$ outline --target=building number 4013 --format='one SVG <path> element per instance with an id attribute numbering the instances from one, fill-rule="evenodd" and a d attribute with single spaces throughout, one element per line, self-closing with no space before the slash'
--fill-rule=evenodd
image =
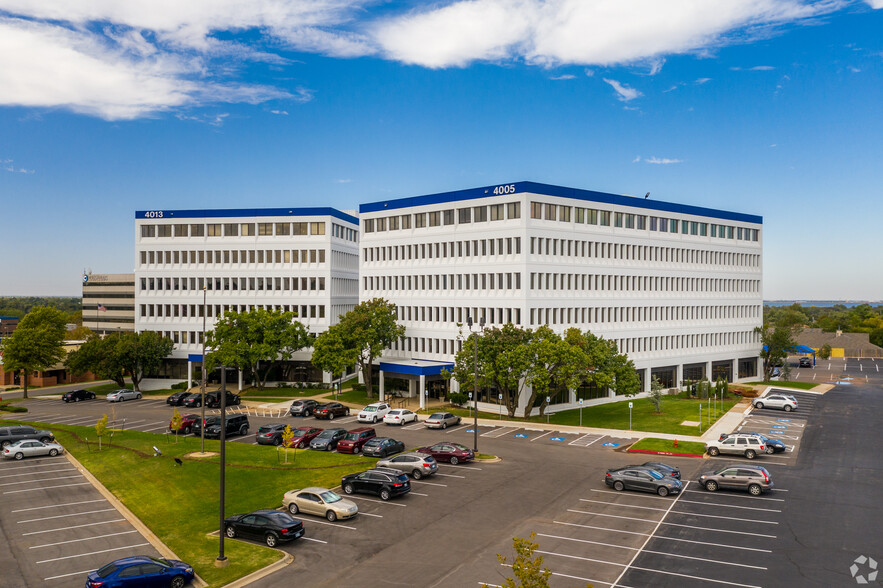
<path id="1" fill-rule="evenodd" d="M 515 184 L 510 184 L 506 185 L 496 186 L 493 190 L 493 194 L 497 195 L 501 195 L 506 194 L 515 193 Z"/>

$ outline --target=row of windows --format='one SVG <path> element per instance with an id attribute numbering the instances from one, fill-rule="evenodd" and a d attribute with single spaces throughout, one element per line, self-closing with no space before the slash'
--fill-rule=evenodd
<path id="1" fill-rule="evenodd" d="M 521 274 L 516 272 L 501 272 L 495 273 L 414 275 L 374 276 L 363 277 L 363 286 L 366 291 L 384 290 L 410 292 L 420 290 L 517 290 L 521 289 Z"/>
<path id="2" fill-rule="evenodd" d="M 116 282 L 88 281 L 83 284 L 83 289 L 91 289 L 107 287 L 133 287 L 135 282 Z"/>
<path id="3" fill-rule="evenodd" d="M 271 236 L 314 235 L 326 235 L 326 222 L 270 222 L 266 223 L 229 223 L 187 224 L 141 224 L 141 238 L 163 237 L 167 238 L 174 237 Z"/>
<path id="4" fill-rule="evenodd" d="M 324 264 L 326 259 L 326 249 L 258 250 L 226 250 L 152 251 L 141 250 L 140 255 L 140 266 L 155 265 L 190 264 L 228 264 L 315 263 Z"/>
<path id="5" fill-rule="evenodd" d="M 614 212 L 612 216 L 614 227 L 641 230 L 676 233 L 732 239 L 758 241 L 759 231 L 755 229 L 708 223 L 642 215 L 630 213 Z M 606 211 L 531 201 L 531 218 L 581 224 L 611 226 L 611 211 Z"/>
<path id="6" fill-rule="evenodd" d="M 200 291 L 204 289 L 211 291 L 278 291 L 287 292 L 310 291 L 325 291 L 325 277 L 192 277 L 163 277 L 152 278 L 141 277 L 140 282 L 142 292 L 161 291 Z"/>
<path id="7" fill-rule="evenodd" d="M 529 288 L 533 290 L 558 291 L 579 291 L 586 292 L 595 291 L 662 292 L 759 292 L 760 280 L 716 278 L 699 278 L 627 275 L 583 274 L 571 274 L 531 272 Z"/>
<path id="8" fill-rule="evenodd" d="M 340 225 L 336 223 L 332 223 L 332 236 L 338 238 L 348 240 L 353 242 L 357 242 L 358 238 L 358 231 L 354 229 Z"/>
<path id="9" fill-rule="evenodd" d="M 454 225 L 456 217 L 459 224 L 488 222 L 517 219 L 521 217 L 520 202 L 512 202 L 503 204 L 486 205 L 456 209 L 450 209 L 428 212 L 363 219 L 363 229 L 365 233 L 405 230 L 419 228 Z"/>
<path id="10" fill-rule="evenodd" d="M 326 305 L 228 305 L 210 304 L 206 305 L 198 304 L 140 304 L 138 317 L 143 319 L 152 317 L 171 318 L 201 318 L 205 317 L 216 319 L 223 317 L 224 313 L 232 311 L 241 313 L 258 309 L 273 310 L 281 310 L 285 312 L 292 312 L 296 318 L 302 319 L 311 318 L 326 318 Z"/>
<path id="11" fill-rule="evenodd" d="M 84 304 L 88 301 L 97 300 L 99 301 L 105 299 L 132 299 L 135 297 L 134 290 L 134 282 L 128 285 L 133 290 L 130 292 L 109 292 L 105 293 L 101 292 L 93 292 L 83 293 L 82 299 Z"/>
<path id="12" fill-rule="evenodd" d="M 84 316 L 87 314 L 92 314 L 94 319 L 94 314 L 99 312 L 114 311 L 134 311 L 134 304 L 124 305 L 106 304 L 102 304 L 104 310 L 99 310 L 98 305 L 100 303 L 88 303 L 84 301 L 82 305 L 82 309 Z"/>
<path id="13" fill-rule="evenodd" d="M 511 238 L 481 239 L 461 241 L 426 243 L 407 245 L 397 245 L 373 247 L 364 247 L 363 252 L 364 261 L 395 261 L 402 260 L 444 258 L 498 255 L 516 255 L 521 253 L 521 238 L 517 237 Z"/>
<path id="14" fill-rule="evenodd" d="M 689 306 L 611 307 L 531 308 L 530 310 L 529 325 L 560 325 L 618 323 L 661 321 L 711 320 L 758 318 L 762 316 L 762 307 L 757 305 L 693 305 Z"/>
<path id="15" fill-rule="evenodd" d="M 736 253 L 688 248 L 625 244 L 619 243 L 536 237 L 530 237 L 530 254 L 584 258 L 594 258 L 696 264 L 726 267 L 760 267 L 760 254 Z"/>
<path id="16" fill-rule="evenodd" d="M 419 306 L 396 306 L 397 320 L 406 321 L 439 322 L 455 324 L 460 323 L 466 323 L 467 316 L 477 316 L 479 310 L 485 318 L 486 324 L 504 324 L 511 323 L 517 325 L 521 325 L 521 308 L 493 308 L 481 309 L 458 307 Z"/>

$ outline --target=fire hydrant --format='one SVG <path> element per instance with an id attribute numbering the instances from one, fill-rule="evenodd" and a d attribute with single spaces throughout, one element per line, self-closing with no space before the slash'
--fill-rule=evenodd
<path id="1" fill-rule="evenodd" d="M 674 443 L 674 447 L 677 448 L 678 446 L 678 442 L 675 438 Z"/>

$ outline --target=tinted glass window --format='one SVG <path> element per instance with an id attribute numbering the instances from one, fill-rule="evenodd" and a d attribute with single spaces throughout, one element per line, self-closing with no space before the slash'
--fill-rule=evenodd
<path id="1" fill-rule="evenodd" d="M 664 477 L 661 473 L 654 471 L 648 471 L 647 473 L 653 478 L 657 480 L 659 480 L 663 478 Z"/>
<path id="2" fill-rule="evenodd" d="M 117 570 L 117 566 L 112 563 L 101 568 L 96 572 L 101 578 L 105 578 L 111 575 Z"/>

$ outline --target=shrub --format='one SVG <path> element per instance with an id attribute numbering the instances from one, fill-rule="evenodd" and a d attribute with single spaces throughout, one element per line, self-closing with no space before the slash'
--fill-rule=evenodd
<path id="1" fill-rule="evenodd" d="M 186 389 L 188 388 L 186 380 L 172 385 L 171 384 L 170 389 L 175 390 L 179 390 Z"/>
<path id="2" fill-rule="evenodd" d="M 453 404 L 460 406 L 464 405 L 469 399 L 467 394 L 460 392 L 455 393 L 451 393 L 448 397 L 450 402 Z"/>
<path id="3" fill-rule="evenodd" d="M 7 404 L 5 403 L 0 405 L 0 411 L 3 411 L 13 413 L 24 413 L 29 411 L 26 407 Z"/>

